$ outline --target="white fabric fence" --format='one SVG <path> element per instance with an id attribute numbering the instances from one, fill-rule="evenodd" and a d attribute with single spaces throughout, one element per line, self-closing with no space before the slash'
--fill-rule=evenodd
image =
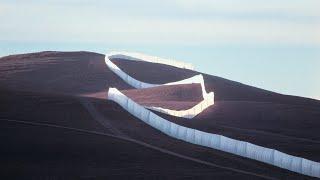
<path id="1" fill-rule="evenodd" d="M 141 53 L 125 52 L 115 52 L 115 51 L 107 54 L 108 57 L 113 58 L 118 58 L 131 60 L 138 61 L 143 61 L 155 63 L 164 64 L 180 68 L 188 69 L 193 70 L 195 69 L 191 63 L 186 63 L 178 61 L 171 59 L 167 59 L 154 56 L 146 55 Z"/>
<path id="2" fill-rule="evenodd" d="M 213 93 L 209 93 L 206 97 L 207 98 L 203 100 L 195 106 L 189 109 L 185 110 L 179 110 L 181 111 L 176 110 L 172 110 L 159 107 L 147 106 L 145 107 L 147 108 L 156 111 L 166 114 L 178 117 L 181 117 L 191 119 L 202 112 L 204 110 L 210 106 L 214 104 L 214 95 Z"/>
<path id="3" fill-rule="evenodd" d="M 171 122 L 155 114 L 149 110 L 138 104 L 123 94 L 115 88 L 110 88 L 108 92 L 108 99 L 116 102 L 117 103 L 131 114 L 151 126 L 171 137 L 187 142 L 227 152 L 262 162 L 285 169 L 298 173 L 306 175 L 320 178 L 320 163 L 299 157 L 286 154 L 276 150 L 255 145 L 248 142 L 232 139 L 221 135 L 209 133 L 190 128 L 185 127 Z"/>
<path id="4" fill-rule="evenodd" d="M 155 61 L 160 62 L 158 59 L 152 61 L 145 57 L 152 57 L 154 56 L 149 56 L 136 53 L 123 53 L 125 54 L 117 53 L 110 53 L 105 56 L 105 62 L 108 67 L 116 74 L 127 83 L 132 86 L 138 89 L 148 88 L 161 86 L 166 85 L 171 85 L 188 84 L 199 83 L 201 86 L 203 99 L 200 103 L 193 107 L 189 109 L 185 110 L 172 110 L 159 107 L 146 107 L 155 111 L 156 111 L 174 116 L 187 118 L 190 119 L 201 113 L 203 111 L 210 106 L 214 104 L 214 92 L 207 93 L 205 89 L 204 79 L 202 75 L 197 75 L 193 77 L 179 81 L 163 84 L 152 84 L 139 81 L 133 78 L 123 71 L 109 59 L 111 58 L 120 58 L 132 60 L 146 61 L 151 62 Z M 175 64 L 175 62 L 171 62 L 170 60 L 165 60 L 169 62 L 166 62 L 161 61 L 162 64 L 168 63 L 168 65 L 173 64 L 177 66 L 185 67 L 186 65 L 182 63 L 183 65 L 179 64 Z"/>

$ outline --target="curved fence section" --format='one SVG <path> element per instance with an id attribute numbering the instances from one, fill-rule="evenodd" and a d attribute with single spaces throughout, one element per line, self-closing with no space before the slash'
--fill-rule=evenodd
<path id="1" fill-rule="evenodd" d="M 213 93 L 209 93 L 205 96 L 207 97 L 199 103 L 193 107 L 189 109 L 185 110 L 179 110 L 181 111 L 176 110 L 172 110 L 159 107 L 148 106 L 144 106 L 147 108 L 156 111 L 166 114 L 178 117 L 181 117 L 191 119 L 199 114 L 204 110 L 210 106 L 214 104 L 214 95 Z"/>
<path id="2" fill-rule="evenodd" d="M 203 99 L 200 103 L 190 109 L 178 111 L 176 110 L 167 109 L 159 107 L 146 107 L 155 111 L 156 111 L 174 116 L 187 118 L 190 119 L 194 117 L 210 106 L 214 104 L 214 92 L 207 93 L 205 88 L 204 79 L 202 75 L 200 74 L 184 80 L 162 84 L 152 84 L 139 81 L 135 79 L 123 71 L 115 64 L 109 58 L 119 58 L 126 59 L 143 61 L 152 62 L 152 61 L 147 59 L 145 60 L 143 59 L 146 55 L 131 53 L 122 54 L 118 53 L 110 53 L 105 56 L 105 62 L 108 67 L 112 71 L 116 74 L 127 83 L 133 87 L 139 89 L 156 87 L 166 85 L 172 85 L 187 84 L 200 83 L 201 87 Z M 166 64 L 166 62 L 161 62 L 162 64 Z M 133 54 L 136 56 L 129 56 Z M 172 65 L 175 62 L 171 62 Z M 181 65 L 182 67 L 185 65 Z M 167 64 L 170 65 L 170 63 Z"/>
<path id="3" fill-rule="evenodd" d="M 130 60 L 139 61 L 143 61 L 155 63 L 164 64 L 180 68 L 194 70 L 194 68 L 192 64 L 174 60 L 172 59 L 167 59 L 154 56 L 146 55 L 141 53 L 125 52 L 120 52 L 112 51 L 114 52 L 110 52 L 107 56 L 108 56 L 111 58 L 117 58 Z"/>
<path id="4" fill-rule="evenodd" d="M 320 163 L 299 157 L 293 156 L 274 149 L 267 148 L 249 143 L 250 142 L 241 141 L 229 138 L 221 135 L 209 133 L 186 127 L 173 123 L 159 116 L 130 99 L 115 88 L 110 88 L 108 92 L 108 99 L 114 101 L 126 110 L 131 114 L 154 128 L 171 137 L 194 144 L 204 146 L 210 148 L 219 150 L 241 156 L 262 162 L 285 169 L 298 173 L 306 175 L 320 178 Z"/>

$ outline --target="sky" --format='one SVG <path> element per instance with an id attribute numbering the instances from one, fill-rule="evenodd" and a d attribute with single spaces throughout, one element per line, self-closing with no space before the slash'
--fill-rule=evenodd
<path id="1" fill-rule="evenodd" d="M 107 0 L 103 1 L 93 0 L 0 0 L 0 56 L 12 54 L 34 52 L 48 50 L 73 51 L 83 50 L 104 53 L 114 50 L 134 51 L 162 57 L 166 57 L 192 63 L 200 71 L 280 93 L 320 99 L 320 0 L 172 0 Z"/>

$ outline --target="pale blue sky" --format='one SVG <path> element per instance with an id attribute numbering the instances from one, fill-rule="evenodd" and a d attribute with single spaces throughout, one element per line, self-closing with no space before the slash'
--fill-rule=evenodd
<path id="1" fill-rule="evenodd" d="M 92 0 L 32 0 L 28 1 L 10 0 L 0 0 L 0 56 L 18 53 L 31 52 L 47 50 L 86 50 L 104 53 L 110 50 L 119 50 L 136 51 L 163 57 L 168 57 L 192 63 L 196 66 L 197 70 L 277 92 L 320 99 L 320 0 L 173 0 L 134 0 L 108 0 L 104 1 Z"/>

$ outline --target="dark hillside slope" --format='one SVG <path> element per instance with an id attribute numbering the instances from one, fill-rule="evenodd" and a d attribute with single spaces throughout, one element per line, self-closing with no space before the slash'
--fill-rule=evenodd
<path id="1" fill-rule="evenodd" d="M 181 175 L 183 167 L 190 172 L 185 172 L 187 177 L 208 177 L 212 175 L 199 170 L 199 174 L 190 174 L 193 167 L 198 173 L 198 165 L 185 163 L 181 165 L 176 159 L 167 161 L 161 160 L 162 155 L 149 159 L 142 153 L 145 149 L 132 146 L 133 151 L 127 151 L 131 146 L 112 138 L 97 138 L 96 143 L 89 143 L 97 137 L 85 137 L 61 130 L 23 126 L 14 121 L 25 121 L 33 123 L 45 123 L 105 133 L 135 139 L 154 146 L 225 167 L 228 167 L 279 179 L 302 179 L 307 177 L 281 169 L 219 151 L 193 145 L 176 140 L 164 135 L 133 117 L 113 102 L 106 100 L 108 87 L 116 87 L 132 98 L 142 103 L 158 105 L 180 109 L 191 106 L 199 100 L 199 89 L 195 85 L 159 87 L 141 90 L 135 90 L 107 68 L 104 62 L 104 55 L 87 52 L 43 52 L 37 53 L 9 56 L 0 58 L 0 102 L 1 136 L 4 140 L 3 157 L 9 157 L 0 165 L 10 172 L 16 171 L 26 174 L 34 172 L 43 165 L 43 170 L 54 175 L 65 174 L 76 175 L 76 172 L 82 172 L 84 177 L 105 177 L 105 172 L 109 172 L 116 178 L 120 169 L 127 167 L 133 177 L 142 177 L 147 171 L 140 170 L 145 168 L 156 175 L 170 176 L 176 173 L 165 167 L 167 163 L 177 168 L 176 175 L 171 177 L 185 177 Z M 208 91 L 215 91 L 215 104 L 194 118 L 190 120 L 162 115 L 170 120 L 189 127 L 193 127 L 208 132 L 217 133 L 230 137 L 277 149 L 293 155 L 301 156 L 316 161 L 320 161 L 320 132 L 320 101 L 306 98 L 283 95 L 253 87 L 218 77 L 204 74 L 205 84 Z M 113 61 L 126 72 L 136 79 L 151 83 L 165 83 L 184 79 L 199 74 L 197 72 L 159 64 L 114 59 Z M 233 171 L 218 170 L 212 170 L 213 176 L 229 178 L 234 178 Z M 137 162 L 136 166 L 132 167 L 125 161 L 133 156 L 141 157 L 141 161 L 134 158 Z M 113 166 L 107 163 L 108 156 L 121 164 Z M 110 152 L 110 146 L 114 145 L 119 152 Z M 162 161 L 159 167 L 148 163 Z M 60 167 L 66 157 L 65 171 Z M 86 169 L 86 164 L 93 163 L 92 169 Z M 31 146 L 36 153 L 29 157 Z M 78 166 L 72 167 L 72 161 L 77 162 Z M 250 179 L 251 175 L 244 175 L 245 179 Z M 51 163 L 52 168 L 44 166 Z M 105 170 L 109 168 L 114 168 L 119 170 Z M 85 151 L 74 152 L 80 149 Z M 97 160 L 102 156 L 102 161 Z M 104 151 L 109 153 L 102 155 Z M 94 165 L 95 161 L 100 162 Z M 21 158 L 21 162 L 16 158 Z"/>
<path id="2" fill-rule="evenodd" d="M 114 102 L 91 99 L 98 109 L 99 103 L 110 106 L 102 109 L 114 112 L 106 115 L 104 120 L 123 133 L 123 137 L 110 131 L 94 119 L 75 97 L 60 96 L 28 92 L 15 92 L 1 89 L 0 104 L 0 136 L 2 140 L 2 146 L 0 150 L 1 158 L 0 166 L 3 172 L 0 177 L 7 179 L 19 179 L 29 177 L 35 179 L 78 179 L 88 178 L 92 179 L 119 178 L 127 178 L 138 179 L 143 177 L 148 178 L 217 178 L 232 179 L 237 178 L 244 179 L 248 178 L 257 179 L 264 177 L 266 172 L 279 172 L 276 177 L 288 175 L 295 178 L 301 176 L 273 168 L 266 168 L 262 165 L 253 162 L 249 163 L 233 156 L 229 157 L 227 162 L 224 153 L 207 151 L 207 149 L 176 141 L 162 135 L 145 125 L 141 127 L 136 127 L 140 122 L 124 112 L 119 113 L 119 108 Z M 208 155 L 216 161 L 208 161 L 205 155 Z M 240 163 L 244 168 L 237 168 Z M 236 162 L 230 167 L 231 161 Z M 220 162 L 216 165 L 217 157 Z M 159 141 L 153 141 L 155 137 Z"/>

